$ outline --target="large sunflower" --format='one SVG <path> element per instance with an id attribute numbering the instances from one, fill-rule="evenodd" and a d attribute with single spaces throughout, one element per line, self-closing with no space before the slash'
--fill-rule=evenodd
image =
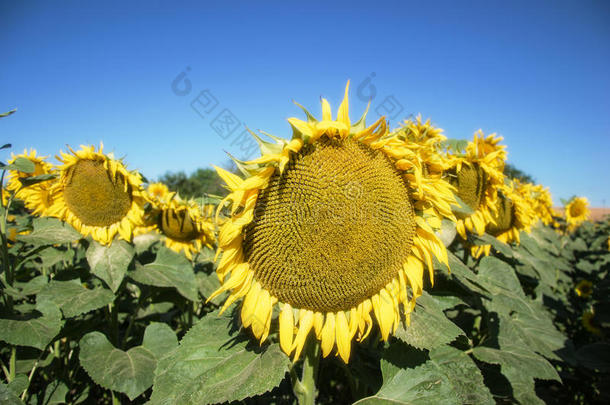
<path id="1" fill-rule="evenodd" d="M 566 221 L 568 225 L 568 230 L 572 230 L 576 228 L 580 224 L 588 219 L 590 215 L 589 207 L 589 203 L 586 197 L 575 197 L 565 206 L 565 215 Z"/>
<path id="2" fill-rule="evenodd" d="M 447 264 L 447 253 L 434 232 L 442 215 L 452 217 L 450 205 L 455 202 L 449 187 L 442 178 L 426 178 L 423 168 L 426 162 L 418 158 L 418 144 L 397 133 L 389 134 L 384 117 L 366 128 L 365 115 L 353 125 L 348 114 L 348 86 L 345 95 L 338 111 L 337 119 L 333 121 L 329 103 L 322 98 L 322 121 L 317 121 L 306 109 L 307 121 L 289 118 L 294 133 L 290 141 L 274 137 L 274 142 L 265 142 L 256 136 L 261 146 L 262 158 L 240 164 L 248 177 L 243 179 L 222 169 L 216 168 L 232 192 L 223 200 L 230 203 L 230 216 L 220 230 L 218 254 L 223 253 L 216 271 L 223 284 L 210 299 L 224 291 L 231 291 L 222 311 L 238 299 L 244 297 L 241 312 L 242 323 L 262 342 L 268 336 L 274 305 L 280 305 L 279 324 L 280 347 L 288 354 L 298 358 L 311 329 L 320 342 L 323 356 L 329 355 L 335 346 L 343 361 L 349 362 L 352 338 L 362 340 L 370 333 L 375 316 L 384 340 L 398 327 L 401 317 L 399 307 L 403 305 L 408 316 L 422 290 L 425 267 L 433 281 L 432 257 Z"/>
<path id="3" fill-rule="evenodd" d="M 451 154 L 447 156 L 451 163 L 451 168 L 447 172 L 450 176 L 451 182 L 457 189 L 457 196 L 475 212 L 469 214 L 457 213 L 458 220 L 456 226 L 457 232 L 463 239 L 467 239 L 467 232 L 472 232 L 480 235 L 484 234 L 486 225 L 493 222 L 493 214 L 496 210 L 497 202 L 497 190 L 504 182 L 504 176 L 503 172 L 506 158 L 505 146 L 498 144 L 503 138 L 492 134 L 485 137 L 481 130 L 474 134 L 474 140 L 468 143 L 465 153 Z"/>
<path id="4" fill-rule="evenodd" d="M 44 175 L 53 173 L 55 169 L 53 165 L 46 161 L 47 156 L 38 156 L 35 149 L 30 149 L 30 151 L 24 150 L 23 154 L 15 155 L 9 160 L 9 164 L 13 164 L 17 158 L 24 158 L 30 160 L 34 165 L 34 172 L 30 173 L 26 173 L 18 171 L 10 171 L 7 184 L 6 189 L 15 193 L 15 197 L 24 201 L 24 205 L 36 215 L 43 215 L 52 204 L 51 188 L 55 181 L 51 180 L 43 181 L 23 188 L 22 180 L 31 177 Z"/>
<path id="5" fill-rule="evenodd" d="M 143 229 L 149 231 L 158 231 L 163 235 L 163 239 L 167 247 L 177 252 L 183 252 L 189 259 L 204 246 L 211 248 L 215 242 L 214 225 L 210 218 L 205 216 L 205 209 L 192 200 L 184 201 L 176 193 L 165 190 L 157 183 L 149 185 L 147 192 L 147 200 L 152 203 L 153 208 L 146 216 L 145 224 L 149 225 Z"/>
<path id="6" fill-rule="evenodd" d="M 503 242 L 508 244 L 513 243 L 520 244 L 520 231 L 530 233 L 532 227 L 538 219 L 533 207 L 522 197 L 515 187 L 515 182 L 511 180 L 498 188 L 498 195 L 496 201 L 496 208 L 492 214 L 493 221 L 486 225 L 486 232 Z M 488 256 L 490 249 L 490 245 L 481 245 L 471 247 L 472 254 L 476 259 L 483 253 Z"/>
<path id="7" fill-rule="evenodd" d="M 71 153 L 62 152 L 57 158 L 63 165 L 59 166 L 60 177 L 52 187 L 52 204 L 45 215 L 55 216 L 67 222 L 85 236 L 91 235 L 93 239 L 103 244 L 110 244 L 117 233 L 123 239 L 131 241 L 134 227 L 141 224 L 143 213 L 142 205 L 144 201 L 140 186 L 142 181 L 139 173 L 128 171 L 121 161 L 114 158 L 112 154 L 104 154 L 102 144 L 97 153 L 94 146 L 81 146 L 81 150 L 75 151 L 70 148 Z"/>

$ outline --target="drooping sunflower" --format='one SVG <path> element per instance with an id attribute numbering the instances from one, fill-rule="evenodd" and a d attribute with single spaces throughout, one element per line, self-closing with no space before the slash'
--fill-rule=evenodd
<path id="1" fill-rule="evenodd" d="M 77 152 L 70 148 L 71 153 L 60 152 L 61 156 L 56 157 L 63 164 L 58 167 L 59 179 L 51 188 L 52 203 L 45 215 L 55 216 L 68 223 L 85 236 L 91 235 L 93 239 L 103 244 L 109 244 L 117 234 L 127 241 L 131 240 L 134 228 L 142 223 L 143 212 L 142 205 L 144 201 L 141 188 L 141 176 L 136 172 L 129 172 L 122 162 L 110 154 L 103 154 L 103 144 L 97 152 L 94 146 L 82 146 Z"/>
<path id="2" fill-rule="evenodd" d="M 514 181 L 510 180 L 498 188 L 498 194 L 496 202 L 496 208 L 492 214 L 493 221 L 486 225 L 486 232 L 495 237 L 502 242 L 520 244 L 520 231 L 531 233 L 531 228 L 536 222 L 538 218 L 533 208 L 516 190 Z M 489 255 L 490 249 L 490 245 L 471 246 L 471 253 L 476 259 L 482 254 Z"/>
<path id="3" fill-rule="evenodd" d="M 590 281 L 586 280 L 582 280 L 575 286 L 575 291 L 578 296 L 582 298 L 587 298 L 592 294 L 593 290 L 593 283 Z"/>
<path id="4" fill-rule="evenodd" d="M 582 323 L 585 329 L 591 333 L 597 336 L 602 336 L 603 334 L 601 329 L 598 324 L 597 319 L 595 319 L 595 312 L 593 308 L 592 308 L 585 311 L 582 316 Z"/>
<path id="5" fill-rule="evenodd" d="M 26 207 L 31 210 L 34 215 L 43 215 L 52 204 L 51 188 L 55 181 L 51 180 L 43 181 L 24 188 L 21 180 L 26 178 L 48 174 L 52 174 L 55 170 L 54 166 L 50 163 L 46 161 L 47 157 L 37 155 L 35 148 L 28 151 L 24 150 L 23 154 L 15 155 L 9 160 L 9 164 L 13 164 L 17 158 L 24 158 L 30 160 L 34 165 L 34 172 L 30 173 L 26 173 L 18 171 L 10 171 L 7 184 L 6 189 L 15 193 L 15 198 L 23 200 Z"/>
<path id="6" fill-rule="evenodd" d="M 248 175 L 245 179 L 219 168 L 218 172 L 228 185 L 231 193 L 223 200 L 230 204 L 230 216 L 220 230 L 217 257 L 222 254 L 216 271 L 223 285 L 209 299 L 225 291 L 231 291 L 221 311 L 242 297 L 241 320 L 262 343 L 268 337 L 274 305 L 280 306 L 279 339 L 282 350 L 298 359 L 311 329 L 321 344 L 322 353 L 326 358 L 335 348 L 345 363 L 349 361 L 352 339 L 362 340 L 368 335 L 376 317 L 384 341 L 398 327 L 401 317 L 400 305 L 404 306 L 407 321 L 416 299 L 422 292 L 425 268 L 433 282 L 432 257 L 447 265 L 447 255 L 444 247 L 434 232 L 442 216 L 453 218 L 450 205 L 455 203 L 451 189 L 440 177 L 427 177 L 423 167 L 427 162 L 419 158 L 420 145 L 397 133 L 389 134 L 384 117 L 367 128 L 365 124 L 366 113 L 354 124 L 350 119 L 348 109 L 348 84 L 335 121 L 327 100 L 322 98 L 322 120 L 318 121 L 306 109 L 307 122 L 293 117 L 288 120 L 294 131 L 290 141 L 272 136 L 274 142 L 267 142 L 254 135 L 261 147 L 262 157 L 239 164 Z"/>
<path id="7" fill-rule="evenodd" d="M 205 217 L 203 208 L 198 205 L 194 200 L 183 200 L 175 192 L 170 192 L 163 197 L 155 200 L 153 211 L 146 217 L 153 218 L 147 220 L 147 224 L 152 224 L 152 230 L 157 230 L 162 234 L 162 238 L 167 247 L 177 252 L 183 252 L 187 258 L 192 259 L 194 253 L 198 252 L 204 246 L 212 248 L 215 242 L 214 227 L 214 223 Z"/>
<path id="8" fill-rule="evenodd" d="M 497 204 L 497 190 L 504 182 L 504 176 L 503 172 L 506 158 L 505 146 L 498 144 L 504 139 L 493 134 L 486 136 L 479 130 L 474 136 L 473 142 L 469 142 L 464 153 L 448 154 L 448 158 L 451 162 L 451 168 L 446 172 L 450 175 L 451 183 L 457 190 L 457 196 L 475 212 L 469 214 L 457 213 L 458 220 L 456 226 L 457 233 L 466 241 L 468 231 L 482 236 L 488 223 L 493 223 L 493 214 L 496 210 Z"/>
<path id="9" fill-rule="evenodd" d="M 514 189 L 525 201 L 531 208 L 540 221 L 545 225 L 551 225 L 556 222 L 553 217 L 556 215 L 552 207 L 553 206 L 552 199 L 549 189 L 539 184 L 535 185 L 531 183 L 522 182 L 517 179 L 513 179 Z"/>
<path id="10" fill-rule="evenodd" d="M 168 186 L 160 182 L 150 183 L 146 189 L 147 194 L 152 197 L 158 200 L 165 200 L 170 193 Z"/>
<path id="11" fill-rule="evenodd" d="M 579 226 L 583 222 L 587 220 L 590 216 L 589 205 L 588 199 L 585 197 L 575 197 L 565 206 L 565 218 L 568 225 L 568 230 L 572 230 Z"/>

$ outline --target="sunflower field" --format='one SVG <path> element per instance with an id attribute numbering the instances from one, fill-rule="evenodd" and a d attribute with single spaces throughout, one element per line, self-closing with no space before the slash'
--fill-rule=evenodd
<path id="1" fill-rule="evenodd" d="M 501 137 L 476 132 L 471 140 L 448 139 L 440 128 L 418 117 L 390 129 L 384 117 L 367 126 L 365 113 L 355 122 L 349 115 L 348 88 L 336 113 L 323 98 L 321 120 L 302 107 L 305 119 L 288 118 L 293 134 L 287 138 L 251 133 L 260 145 L 261 156 L 251 161 L 235 161 L 236 171 L 215 168 L 226 185 L 226 193 L 186 199 L 160 182 L 150 182 L 102 147 L 87 145 L 58 152 L 55 161 L 31 149 L 17 155 L 5 144 L 1 195 L 0 404 L 150 403 L 159 404 L 273 403 L 278 404 L 475 404 L 610 403 L 610 218 L 589 222 L 588 200 L 579 196 L 565 202 L 565 215 L 553 211 L 550 189 L 505 175 L 507 149 Z"/>

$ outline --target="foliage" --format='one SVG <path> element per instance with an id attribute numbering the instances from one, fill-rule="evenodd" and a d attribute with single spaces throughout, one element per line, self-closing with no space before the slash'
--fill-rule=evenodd
<path id="1" fill-rule="evenodd" d="M 0 317 L 0 356 L 3 375 L 0 385 L 0 402 L 10 404 L 33 403 L 109 403 L 196 404 L 240 401 L 244 403 L 294 403 L 299 389 L 299 377 L 305 370 L 303 361 L 292 362 L 279 348 L 277 330 L 273 331 L 260 347 L 232 313 L 218 314 L 221 300 L 205 301 L 220 284 L 214 272 L 213 251 L 205 248 L 191 260 L 164 247 L 155 235 L 140 235 L 133 242 L 117 241 L 106 247 L 83 237 L 70 226 L 52 218 L 34 218 L 20 210 L 1 207 L 2 259 Z M 610 219 L 596 223 L 585 223 L 572 234 L 562 235 L 539 224 L 530 235 L 522 233 L 520 246 L 507 245 L 488 235 L 470 240 L 475 244 L 492 244 L 491 256 L 474 260 L 458 241 L 448 246 L 451 271 L 437 263 L 434 286 L 428 285 L 410 316 L 410 326 L 403 322 L 388 343 L 382 343 L 376 327 L 364 342 L 355 343 L 349 365 L 332 358 L 320 359 L 315 395 L 317 403 L 410 404 L 514 403 L 531 404 L 558 401 L 564 403 L 607 403 L 610 399 L 609 319 Z M 26 232 L 9 244 L 6 235 L 8 214 L 13 225 Z M 591 293 L 574 290 L 583 279 L 592 283 Z"/>
<path id="2" fill-rule="evenodd" d="M 178 172 L 167 172 L 159 178 L 159 181 L 167 185 L 171 191 L 176 191 L 184 198 L 199 198 L 207 194 L 220 195 L 226 195 L 227 191 L 223 186 L 224 183 L 217 174 L 215 170 L 208 168 L 200 168 L 189 175 L 182 171 Z"/>
<path id="3" fill-rule="evenodd" d="M 507 162 L 504 169 L 504 174 L 509 178 L 513 179 L 517 179 L 525 183 L 535 183 L 535 179 L 529 174 L 522 171 L 512 164 Z"/>

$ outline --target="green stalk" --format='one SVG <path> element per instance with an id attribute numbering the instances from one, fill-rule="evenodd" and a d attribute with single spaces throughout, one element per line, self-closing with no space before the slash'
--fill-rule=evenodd
<path id="1" fill-rule="evenodd" d="M 9 365 L 9 376 L 8 381 L 9 383 L 14 380 L 14 379 L 16 375 L 16 361 L 17 355 L 16 350 L 16 346 L 12 345 L 14 346 L 11 346 L 11 355 Z"/>
<path id="2" fill-rule="evenodd" d="M 293 389 L 298 401 L 299 405 L 315 405 L 316 389 L 316 382 L 319 368 L 320 350 L 320 345 L 317 339 L 311 337 L 306 344 L 304 354 L 303 369 L 301 379 L 293 381 Z"/>

